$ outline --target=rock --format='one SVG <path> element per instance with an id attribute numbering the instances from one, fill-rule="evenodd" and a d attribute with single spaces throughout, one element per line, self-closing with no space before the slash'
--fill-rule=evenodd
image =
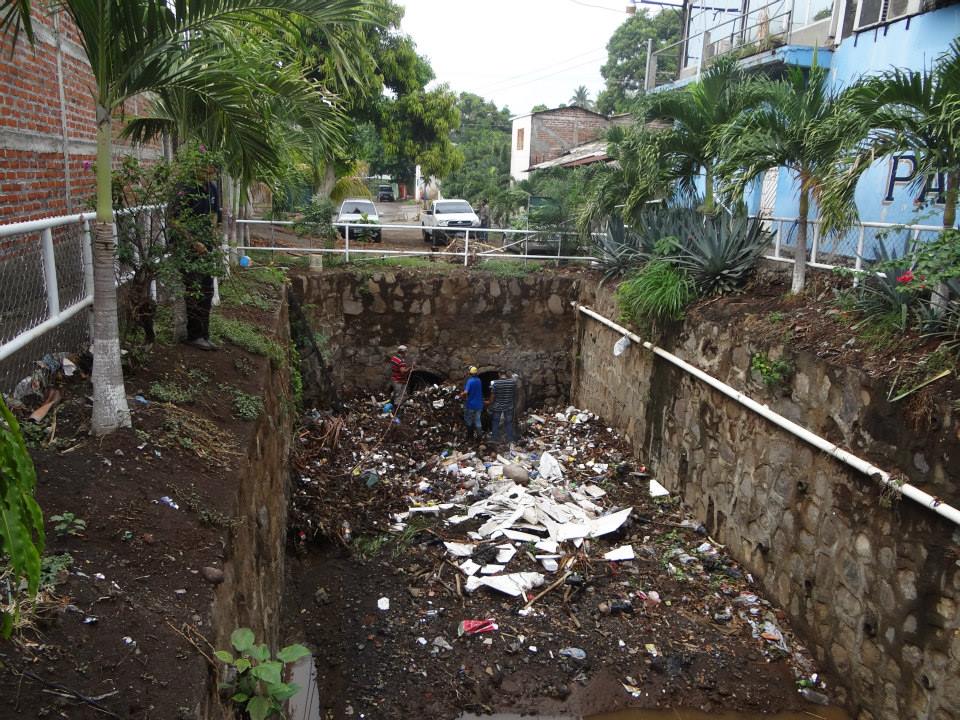
<path id="1" fill-rule="evenodd" d="M 147 533 L 142 536 L 143 542 L 148 545 L 154 545 L 156 542 L 154 535 L 151 533 Z"/>
<path id="2" fill-rule="evenodd" d="M 224 581 L 224 572 L 220 569 L 208 566 L 202 567 L 200 573 L 204 580 L 213 585 L 218 585 Z"/>
<path id="3" fill-rule="evenodd" d="M 329 594 L 324 587 L 319 587 L 316 591 L 314 595 L 314 600 L 317 605 L 327 605 L 330 601 Z"/>
<path id="4" fill-rule="evenodd" d="M 519 465 L 511 463 L 503 467 L 503 476 L 519 484 L 524 485 L 529 484 L 529 474 L 526 469 Z"/>

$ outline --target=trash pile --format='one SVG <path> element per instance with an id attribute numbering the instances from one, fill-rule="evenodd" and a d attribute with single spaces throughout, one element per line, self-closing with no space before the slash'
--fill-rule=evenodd
<path id="1" fill-rule="evenodd" d="M 433 386 L 414 394 L 396 413 L 382 398 L 354 398 L 339 415 L 311 412 L 299 438 L 295 463 L 297 486 L 290 523 L 301 545 L 312 539 L 334 539 L 361 556 L 369 547 L 393 546 L 392 564 L 407 590 L 403 605 L 395 602 L 390 613 L 409 613 L 405 623 L 416 635 L 425 621 L 441 615 L 449 625 L 446 635 L 412 640 L 430 654 L 482 652 L 490 668 L 490 653 L 518 654 L 557 666 L 570 679 L 587 680 L 588 670 L 603 667 L 616 672 L 625 691 L 636 698 L 649 693 L 640 677 L 648 672 L 697 672 L 699 687 L 711 687 L 711 672 L 723 673 L 732 656 L 787 663 L 806 695 L 817 696 L 822 682 L 808 653 L 791 636 L 782 614 L 757 594 L 753 578 L 735 564 L 702 525 L 684 514 L 676 498 L 632 459 L 629 446 L 593 414 L 571 407 L 524 417 L 518 443 L 508 447 L 466 440 L 456 388 Z"/>

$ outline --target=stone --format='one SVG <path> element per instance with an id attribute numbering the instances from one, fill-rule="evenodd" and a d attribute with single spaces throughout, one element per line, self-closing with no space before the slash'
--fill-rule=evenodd
<path id="1" fill-rule="evenodd" d="M 562 315 L 564 311 L 563 302 L 559 295 L 553 294 L 548 298 L 547 306 L 550 312 L 555 315 Z"/>
<path id="2" fill-rule="evenodd" d="M 503 476 L 521 485 L 525 485 L 529 483 L 529 474 L 526 469 L 519 465 L 511 463 L 503 467 Z"/>
<path id="3" fill-rule="evenodd" d="M 902 570 L 897 573 L 897 577 L 899 585 L 900 593 L 904 600 L 911 601 L 917 599 L 916 581 L 916 577 L 915 573 L 909 570 Z"/>
<path id="4" fill-rule="evenodd" d="M 206 566 L 201 568 L 200 573 L 204 580 L 210 584 L 217 585 L 224 581 L 224 573 L 222 569 Z"/>
<path id="5" fill-rule="evenodd" d="M 925 457 L 921 452 L 915 452 L 913 458 L 913 465 L 918 471 L 924 474 L 928 474 L 930 470 L 930 466 Z"/>
<path id="6" fill-rule="evenodd" d="M 864 558 L 871 557 L 872 547 L 869 539 L 865 534 L 861 533 L 857 535 L 855 542 L 855 549 L 858 555 Z"/>

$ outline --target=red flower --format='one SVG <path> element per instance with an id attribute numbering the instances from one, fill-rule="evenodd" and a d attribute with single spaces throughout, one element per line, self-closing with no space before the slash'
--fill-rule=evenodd
<path id="1" fill-rule="evenodd" d="M 907 284 L 913 281 L 914 277 L 912 270 L 908 270 L 901 275 L 897 277 L 897 282 L 903 284 Z"/>

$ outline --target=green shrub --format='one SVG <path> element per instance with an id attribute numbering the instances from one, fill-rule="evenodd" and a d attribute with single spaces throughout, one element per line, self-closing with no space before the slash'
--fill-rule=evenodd
<path id="1" fill-rule="evenodd" d="M 645 319 L 652 320 L 677 320 L 682 318 L 686 307 L 697 297 L 696 288 L 686 272 L 663 260 L 655 260 L 647 264 L 617 288 L 617 299 L 622 311 L 635 322 L 641 322 Z"/>
<path id="2" fill-rule="evenodd" d="M 240 628 L 231 633 L 231 644 L 239 656 L 235 658 L 231 652 L 222 650 L 215 651 L 216 658 L 236 671 L 233 680 L 220 685 L 222 690 L 229 690 L 232 694 L 230 699 L 246 712 L 252 720 L 265 720 L 272 717 L 284 718 L 284 703 L 301 689 L 294 683 L 283 683 L 285 666 L 310 655 L 309 649 L 297 644 L 283 647 L 273 659 L 267 644 L 256 644 L 253 632 L 247 628 Z"/>
<path id="3" fill-rule="evenodd" d="M 765 353 L 757 353 L 752 356 L 751 361 L 751 369 L 759 374 L 766 385 L 772 387 L 786 383 L 792 375 L 794 371 L 794 366 L 790 361 L 782 359 L 778 360 L 773 360 Z"/>
<path id="4" fill-rule="evenodd" d="M 26 448 L 17 420 L 0 397 L 0 516 L 4 520 L 0 525 L 0 557 L 7 556 L 11 574 L 10 582 L 16 587 L 21 578 L 26 580 L 28 593 L 31 597 L 36 593 L 41 576 L 41 555 L 46 541 L 41 510 L 34 497 L 36 474 L 32 460 Z M 12 612 L 0 611 L 0 637 L 9 637 L 13 629 L 19 606 L 14 602 Z"/>

